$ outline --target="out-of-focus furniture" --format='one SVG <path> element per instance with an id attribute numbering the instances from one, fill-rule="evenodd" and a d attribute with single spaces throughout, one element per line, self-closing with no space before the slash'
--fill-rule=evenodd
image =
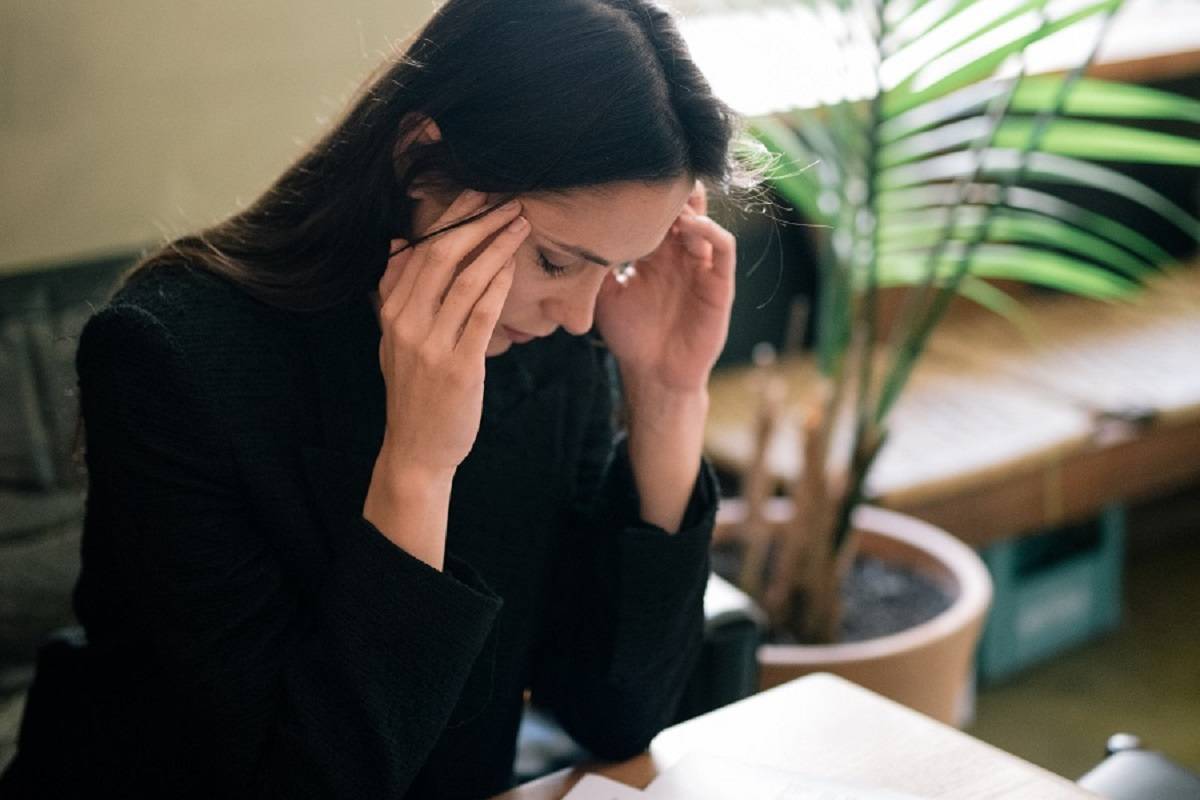
<path id="1" fill-rule="evenodd" d="M 892 434 L 868 480 L 867 491 L 872 503 L 907 512 L 945 529 L 974 546 L 984 546 L 1016 536 L 1091 519 L 1113 503 L 1141 500 L 1200 480 L 1200 380 L 1195 343 L 1200 340 L 1200 268 L 1194 267 L 1163 274 L 1135 303 L 1103 305 L 1071 297 L 1046 297 L 1026 302 L 1038 336 L 1031 341 L 1005 320 L 975 315 L 949 321 L 937 331 L 891 419 Z M 713 375 L 706 451 L 718 466 L 740 472 L 751 454 L 755 401 L 753 368 L 735 368 Z M 778 364 L 795 402 L 815 397 L 818 376 L 810 358 L 786 357 Z M 799 469 L 796 429 L 785 425 L 769 451 L 769 469 L 780 479 L 794 477 Z"/>
<path id="2" fill-rule="evenodd" d="M 1060 653 L 1116 629 L 1121 622 L 1123 602 L 1123 574 L 1127 515 L 1125 507 L 1116 503 L 1106 509 L 1094 520 L 1035 535 L 1015 538 L 986 547 L 980 553 L 992 576 L 996 597 L 976 656 L 977 678 L 980 685 L 994 685 Z"/>
<path id="3" fill-rule="evenodd" d="M 78 571 L 79 530 L 83 512 L 84 474 L 75 459 L 78 407 L 74 361 L 78 335 L 93 309 L 104 303 L 121 270 L 131 263 L 130 256 L 94 260 L 59 268 L 0 271 L 0 695 L 21 681 L 12 671 L 25 674 L 38 642 L 52 629 L 70 621 L 69 592 Z"/>

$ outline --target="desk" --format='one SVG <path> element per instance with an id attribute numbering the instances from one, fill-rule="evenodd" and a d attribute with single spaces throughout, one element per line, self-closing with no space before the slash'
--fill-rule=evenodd
<path id="1" fill-rule="evenodd" d="M 803 772 L 817 777 L 902 790 L 922 797 L 979 800 L 986 798 L 1034 798 L 1052 800 L 1095 797 L 1074 783 L 832 675 L 820 674 L 801 678 L 663 731 L 652 743 L 650 752 L 632 760 L 594 770 L 627 784 L 642 787 L 690 751 L 708 751 L 739 760 Z M 511 790 L 494 800 L 558 800 L 584 773 L 569 768 Z"/>

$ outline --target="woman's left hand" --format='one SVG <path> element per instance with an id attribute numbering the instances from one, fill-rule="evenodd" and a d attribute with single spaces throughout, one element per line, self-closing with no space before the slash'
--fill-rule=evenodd
<path id="1" fill-rule="evenodd" d="M 618 363 L 624 380 L 655 384 L 658 389 L 681 394 L 704 391 L 711 370 L 726 341 L 733 298 L 736 254 L 734 236 L 706 216 L 707 202 L 703 185 L 698 180 L 683 210 L 658 248 L 650 256 L 635 263 L 636 274 L 622 286 L 613 272 L 605 280 L 597 299 L 596 318 L 598 329 Z"/>

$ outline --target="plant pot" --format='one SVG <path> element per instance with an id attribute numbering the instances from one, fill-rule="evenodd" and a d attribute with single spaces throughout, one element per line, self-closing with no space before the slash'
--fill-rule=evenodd
<path id="1" fill-rule="evenodd" d="M 834 673 L 947 724 L 964 724 L 970 717 L 975 650 L 992 597 L 992 583 L 985 565 L 973 550 L 943 530 L 905 514 L 863 505 L 854 512 L 853 522 L 859 533 L 859 552 L 918 571 L 940 585 L 953 598 L 950 606 L 932 619 L 901 632 L 863 641 L 825 645 L 794 645 L 762 644 L 758 651 L 760 691 L 817 671 Z M 790 515 L 790 502 L 778 497 L 767 506 L 767 522 L 781 525 Z M 728 530 L 742 512 L 740 502 L 723 502 L 719 529 Z"/>

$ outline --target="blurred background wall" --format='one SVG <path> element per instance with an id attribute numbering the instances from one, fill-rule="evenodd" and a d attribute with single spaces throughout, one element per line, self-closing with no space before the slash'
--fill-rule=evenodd
<path id="1" fill-rule="evenodd" d="M 419 29 L 434 7 L 432 0 L 254 0 L 207 0 L 198 3 L 133 0 L 99 3 L 76 0 L 0 0 L 0 268 L 126 249 L 214 221 L 254 198 L 318 133 L 387 50 Z"/>

